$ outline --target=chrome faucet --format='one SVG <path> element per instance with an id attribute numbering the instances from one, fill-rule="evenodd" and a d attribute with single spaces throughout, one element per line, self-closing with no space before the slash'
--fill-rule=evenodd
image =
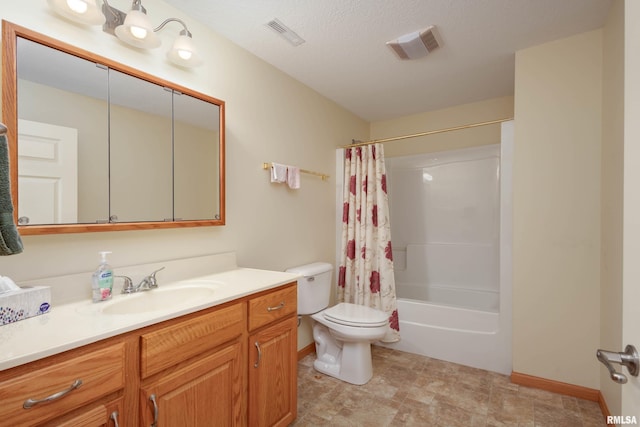
<path id="1" fill-rule="evenodd" d="M 156 276 L 155 278 L 156 273 L 164 269 L 166 267 L 162 267 L 142 279 L 138 285 L 134 286 L 131 278 L 127 276 L 113 276 L 119 278 L 123 278 L 124 284 L 122 289 L 122 293 L 126 294 L 139 292 L 142 291 L 146 291 L 154 289 L 158 287 Z"/>

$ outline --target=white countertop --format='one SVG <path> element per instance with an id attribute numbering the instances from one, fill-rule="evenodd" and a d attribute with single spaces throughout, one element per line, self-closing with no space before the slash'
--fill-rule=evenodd
<path id="1" fill-rule="evenodd" d="M 5 325 L 0 326 L 0 371 L 117 335 L 217 305 L 261 291 L 273 288 L 296 280 L 300 276 L 292 273 L 242 268 L 238 268 L 219 273 L 182 280 L 165 285 L 161 283 L 159 289 L 187 286 L 195 282 L 213 282 L 213 292 L 194 303 L 177 302 L 169 308 L 129 314 L 104 314 L 102 310 L 127 298 L 135 297 L 140 294 L 123 295 L 114 293 L 112 300 L 93 304 L 90 300 L 54 306 L 48 313 Z M 143 292 L 151 293 L 156 290 Z"/>

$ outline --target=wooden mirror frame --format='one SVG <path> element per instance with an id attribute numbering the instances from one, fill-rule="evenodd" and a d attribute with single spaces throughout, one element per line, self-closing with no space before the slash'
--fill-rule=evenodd
<path id="1" fill-rule="evenodd" d="M 7 131 L 12 199 L 14 204 L 14 221 L 17 225 L 18 213 L 18 166 L 17 91 L 17 38 L 21 37 L 87 60 L 103 64 L 110 68 L 153 83 L 170 88 L 188 95 L 219 105 L 219 198 L 219 219 L 174 221 L 107 223 L 55 224 L 18 226 L 19 234 L 24 235 L 33 235 L 132 230 L 212 226 L 225 225 L 225 102 L 202 94 L 116 62 L 17 25 L 3 20 L 2 25 L 2 112 Z"/>

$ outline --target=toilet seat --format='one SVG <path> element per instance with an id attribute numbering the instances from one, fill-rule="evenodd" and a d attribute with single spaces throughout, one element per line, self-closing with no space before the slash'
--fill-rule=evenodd
<path id="1" fill-rule="evenodd" d="M 341 303 L 322 311 L 323 317 L 328 321 L 347 326 L 370 328 L 385 326 L 388 322 L 388 318 L 387 314 L 379 310 L 365 306 L 348 303 Z"/>

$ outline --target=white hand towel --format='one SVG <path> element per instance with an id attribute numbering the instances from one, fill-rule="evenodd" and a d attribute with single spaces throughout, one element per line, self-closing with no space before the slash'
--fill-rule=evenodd
<path id="1" fill-rule="evenodd" d="M 287 183 L 290 189 L 299 189 L 300 187 L 300 170 L 298 167 L 290 166 L 287 169 Z"/>
<path id="2" fill-rule="evenodd" d="M 282 183 L 286 182 L 287 178 L 287 166 L 282 164 L 272 163 L 271 166 L 271 183 Z"/>

